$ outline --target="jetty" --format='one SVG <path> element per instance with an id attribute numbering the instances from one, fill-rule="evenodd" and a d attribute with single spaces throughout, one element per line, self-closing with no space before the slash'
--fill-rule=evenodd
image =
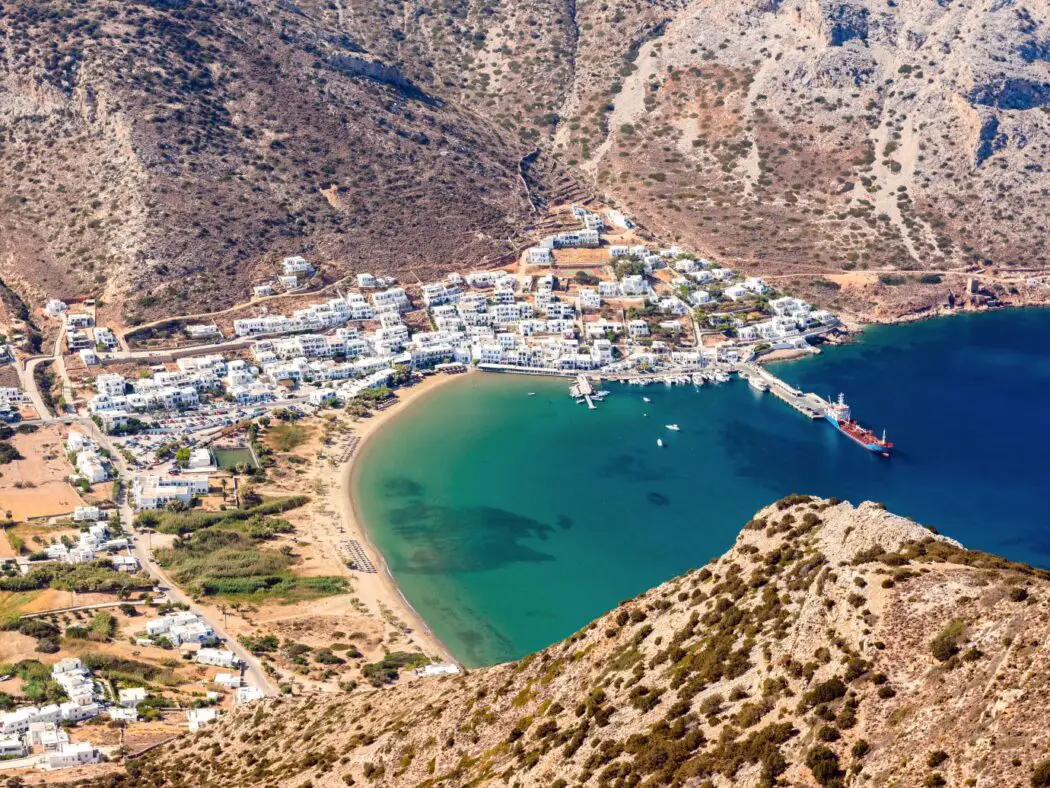
<path id="1" fill-rule="evenodd" d="M 743 362 L 737 365 L 737 373 L 746 380 L 758 379 L 768 385 L 769 392 L 799 412 L 813 420 L 824 418 L 829 406 L 828 402 L 818 395 L 801 391 L 774 375 L 766 369 L 756 364 L 748 362 Z"/>
<path id="2" fill-rule="evenodd" d="M 597 409 L 593 399 L 594 393 L 594 389 L 589 379 L 583 374 L 579 374 L 576 379 L 576 383 L 570 387 L 570 395 L 575 399 L 582 397 L 586 402 L 589 409 Z"/>

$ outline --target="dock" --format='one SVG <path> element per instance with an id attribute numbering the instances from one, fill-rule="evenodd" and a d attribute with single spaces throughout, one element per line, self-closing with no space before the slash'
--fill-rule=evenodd
<path id="1" fill-rule="evenodd" d="M 738 364 L 737 373 L 746 380 L 756 378 L 765 382 L 769 387 L 770 393 L 807 417 L 814 420 L 824 418 L 828 407 L 829 403 L 821 397 L 813 393 L 807 393 L 793 387 L 764 368 L 753 363 L 746 362 Z"/>
<path id="2" fill-rule="evenodd" d="M 594 390 L 593 386 L 585 374 L 579 374 L 576 379 L 576 383 L 570 387 L 570 395 L 575 399 L 581 397 L 585 399 L 589 409 L 597 409 L 593 400 Z"/>

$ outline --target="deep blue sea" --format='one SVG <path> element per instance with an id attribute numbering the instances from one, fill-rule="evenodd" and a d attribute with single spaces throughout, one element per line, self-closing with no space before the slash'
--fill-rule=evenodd
<path id="1" fill-rule="evenodd" d="M 775 372 L 799 387 L 826 396 L 844 392 L 858 420 L 879 432 L 884 428 L 897 447 L 891 460 L 871 455 L 822 422 L 811 422 L 768 394 L 757 393 L 741 381 L 706 388 L 612 386 L 613 395 L 594 412 L 568 398 L 567 382 L 476 374 L 437 390 L 393 420 L 366 447 L 353 484 L 358 507 L 405 594 L 442 640 L 468 665 L 482 665 L 523 656 L 569 634 L 618 602 L 703 562 L 729 548 L 743 523 L 759 508 L 792 492 L 879 502 L 976 548 L 1050 567 L 1050 311 L 1030 310 L 960 316 L 914 324 L 871 328 L 853 345 L 826 349 L 816 357 L 776 365 Z"/>

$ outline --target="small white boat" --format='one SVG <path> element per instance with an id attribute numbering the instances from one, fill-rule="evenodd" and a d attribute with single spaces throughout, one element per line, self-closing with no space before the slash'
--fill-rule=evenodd
<path id="1" fill-rule="evenodd" d="M 748 380 L 750 386 L 759 391 L 768 391 L 770 387 L 767 381 L 761 378 L 755 377 L 750 377 Z"/>
<path id="2" fill-rule="evenodd" d="M 675 424 L 667 424 L 669 425 L 665 425 L 668 430 L 675 431 L 680 431 L 680 429 L 679 425 Z"/>
<path id="3" fill-rule="evenodd" d="M 663 443 L 662 439 L 657 439 L 657 444 L 660 448 L 664 447 L 664 443 Z"/>
<path id="4" fill-rule="evenodd" d="M 536 395 L 536 392 L 528 392 L 527 396 L 531 397 Z"/>
<path id="5" fill-rule="evenodd" d="M 643 401 L 643 402 L 650 403 L 651 401 L 651 399 L 647 397 L 642 397 Z"/>

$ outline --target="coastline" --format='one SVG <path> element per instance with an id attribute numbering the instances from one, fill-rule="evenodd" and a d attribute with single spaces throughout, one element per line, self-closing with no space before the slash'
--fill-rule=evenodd
<path id="1" fill-rule="evenodd" d="M 354 473 L 360 465 L 369 441 L 408 406 L 421 400 L 444 385 L 474 373 L 469 371 L 458 375 L 433 375 L 407 389 L 398 389 L 398 401 L 386 409 L 375 413 L 365 421 L 354 423 L 354 434 L 360 439 L 357 448 L 348 460 L 332 471 L 338 482 L 334 487 L 338 499 L 338 509 L 348 537 L 357 539 L 365 548 L 379 570 L 374 574 L 354 574 L 357 592 L 380 604 L 386 604 L 413 629 L 407 637 L 427 654 L 437 655 L 464 668 L 460 662 L 437 636 L 404 595 L 386 562 L 385 557 L 372 540 L 364 519 L 358 510 L 353 494 Z"/>

